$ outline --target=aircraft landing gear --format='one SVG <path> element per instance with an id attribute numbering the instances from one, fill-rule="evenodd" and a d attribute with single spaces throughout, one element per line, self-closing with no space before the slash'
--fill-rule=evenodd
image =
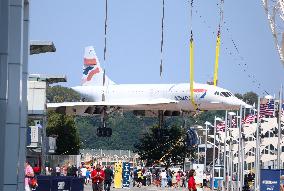
<path id="1" fill-rule="evenodd" d="M 160 129 L 163 128 L 164 124 L 164 111 L 160 110 L 158 112 L 159 123 L 159 127 Z"/>
<path id="2" fill-rule="evenodd" d="M 97 128 L 97 136 L 100 137 L 111 137 L 112 133 L 112 129 L 111 128 L 107 128 L 106 123 L 106 116 L 107 116 L 106 112 L 106 108 L 104 108 L 102 112 L 102 116 L 101 120 L 102 124 L 101 127 Z"/>

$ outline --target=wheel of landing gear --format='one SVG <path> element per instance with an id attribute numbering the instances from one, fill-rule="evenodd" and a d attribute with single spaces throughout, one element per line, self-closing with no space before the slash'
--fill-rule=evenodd
<path id="1" fill-rule="evenodd" d="M 106 133 L 106 137 L 111 137 L 112 135 L 112 129 L 111 128 L 107 128 L 105 129 Z"/>
<path id="2" fill-rule="evenodd" d="M 97 135 L 98 137 L 102 137 L 103 135 L 103 128 L 97 128 Z"/>

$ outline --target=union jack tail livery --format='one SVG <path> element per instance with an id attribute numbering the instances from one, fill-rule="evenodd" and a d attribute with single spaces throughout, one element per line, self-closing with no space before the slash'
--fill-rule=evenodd
<path id="1" fill-rule="evenodd" d="M 85 47 L 84 58 L 83 72 L 82 83 L 83 86 L 94 85 L 101 86 L 105 85 L 114 84 L 107 76 L 105 76 L 104 72 L 100 65 L 100 63 L 93 46 L 87 46 L 89 47 Z"/>

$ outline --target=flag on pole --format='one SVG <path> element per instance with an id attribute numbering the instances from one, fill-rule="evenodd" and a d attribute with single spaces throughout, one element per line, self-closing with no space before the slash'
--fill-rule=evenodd
<path id="1" fill-rule="evenodd" d="M 226 131 L 225 130 L 225 122 L 221 122 L 217 124 L 217 132 L 221 131 L 222 132 Z"/>
<path id="2" fill-rule="evenodd" d="M 265 116 L 266 112 L 267 104 L 260 104 L 260 111 L 259 112 L 260 118 L 263 118 Z"/>
<path id="3" fill-rule="evenodd" d="M 256 117 L 257 119 L 256 115 L 250 114 L 245 118 L 245 119 L 244 123 L 247 124 L 253 123 L 255 120 Z"/>
<path id="4" fill-rule="evenodd" d="M 274 114 L 275 108 L 275 104 L 274 99 L 266 100 L 268 99 L 262 99 L 260 105 L 260 118 L 262 118 L 266 116 L 270 116 L 270 117 L 274 116 L 275 112 Z"/>
<path id="5" fill-rule="evenodd" d="M 232 128 L 236 128 L 237 126 L 237 117 L 235 115 L 233 119 L 232 118 L 231 126 Z"/>
<path id="6" fill-rule="evenodd" d="M 268 116 L 274 116 L 274 112 L 275 108 L 274 106 L 275 104 L 273 99 L 269 100 L 269 102 L 267 104 L 265 115 Z"/>

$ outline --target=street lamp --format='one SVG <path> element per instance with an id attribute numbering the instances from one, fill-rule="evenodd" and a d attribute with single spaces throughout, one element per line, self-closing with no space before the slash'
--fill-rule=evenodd
<path id="1" fill-rule="evenodd" d="M 228 168 L 227 174 L 231 177 L 231 184 L 232 184 L 233 168 L 233 156 L 231 156 L 232 152 L 232 146 L 231 135 L 231 131 L 229 131 L 229 139 L 230 137 L 229 146 L 229 157 L 227 161 L 226 159 Z M 232 117 L 236 115 L 236 113 L 234 112 L 228 112 L 229 118 L 229 128 L 233 127 L 232 126 Z M 226 190 L 229 190 L 229 185 L 228 183 L 226 184 L 227 188 Z M 225 142 L 225 146 L 224 144 L 225 152 L 226 152 L 226 140 Z M 225 132 L 225 138 L 226 136 L 225 141 L 227 137 L 227 132 Z M 224 163 L 224 170 L 226 169 L 225 166 L 226 168 L 225 164 L 225 160 Z M 225 157 L 224 158 L 226 157 L 226 153 L 225 153 Z M 227 128 L 224 129 L 227 130 Z M 225 181 L 226 183 L 226 178 Z M 232 185 L 231 188 L 232 190 Z"/>
<path id="2" fill-rule="evenodd" d="M 216 138 L 216 127 L 217 129 L 216 124 L 217 121 L 222 121 L 222 119 L 218 117 L 215 116 L 214 121 L 214 136 L 213 151 L 213 163 L 212 178 L 212 182 L 211 189 L 214 190 L 214 184 L 215 168 L 215 154 Z"/>
<path id="3" fill-rule="evenodd" d="M 197 155 L 198 159 L 196 160 L 199 162 L 197 162 L 199 165 L 200 157 L 200 151 L 199 147 L 200 149 L 201 139 L 200 138 L 202 137 L 198 136 L 198 142 L 197 151 Z M 203 127 L 199 125 L 195 125 L 197 126 L 194 126 L 194 129 L 198 130 L 196 131 L 201 130 L 202 132 L 203 128 Z"/>
<path id="4" fill-rule="evenodd" d="M 207 145 L 208 131 L 208 126 L 214 127 L 213 126 L 210 122 L 207 121 L 204 123 L 206 128 L 205 131 L 206 131 L 205 138 L 205 151 L 204 166 L 204 171 L 206 171 L 207 161 Z"/>

